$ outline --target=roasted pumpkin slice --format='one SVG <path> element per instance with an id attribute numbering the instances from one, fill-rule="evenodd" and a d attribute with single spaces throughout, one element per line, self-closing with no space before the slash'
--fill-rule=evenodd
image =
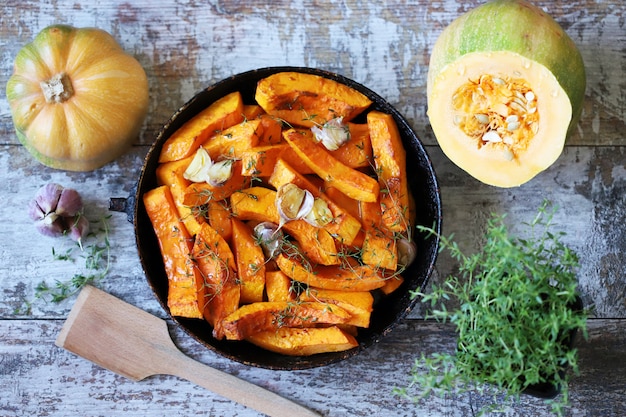
<path id="1" fill-rule="evenodd" d="M 328 266 L 320 265 L 313 267 L 309 265 L 305 265 L 301 260 L 294 257 L 289 257 L 281 254 L 276 258 L 276 262 L 281 271 L 294 280 L 315 288 L 343 291 L 369 291 L 380 288 L 385 285 L 386 278 L 383 274 L 381 270 L 367 265 L 336 265 Z"/>
<path id="2" fill-rule="evenodd" d="M 265 258 L 261 246 L 256 243 L 252 229 L 246 224 L 236 219 L 231 219 L 232 225 L 232 248 L 234 252 L 237 265 L 238 277 L 241 293 L 241 304 L 263 301 L 265 285 Z"/>
<path id="3" fill-rule="evenodd" d="M 261 302 L 244 305 L 224 319 L 223 326 L 227 340 L 242 340 L 256 333 L 264 331 L 274 331 L 283 327 L 313 327 L 323 324 L 335 324 L 344 323 L 349 320 L 350 314 L 340 307 L 335 305 L 331 306 L 325 303 L 311 302 L 279 301 L 275 302 Z"/>
<path id="4" fill-rule="evenodd" d="M 297 72 L 281 72 L 265 78 L 258 82 L 255 98 L 259 105 L 269 114 L 277 117 L 293 125 L 308 127 L 323 124 L 332 119 L 342 117 L 344 122 L 348 122 L 361 113 L 371 105 L 371 100 L 361 93 L 354 89 L 336 81 L 316 75 Z"/>
<path id="5" fill-rule="evenodd" d="M 352 168 L 339 161 L 322 145 L 316 142 L 310 130 L 290 129 L 282 133 L 285 139 L 298 155 L 318 176 L 350 197 L 360 201 L 366 201 L 373 202 L 378 200 L 378 196 L 380 189 L 377 181 L 373 178 L 358 170 Z"/>
<path id="6" fill-rule="evenodd" d="M 205 298 L 202 305 L 204 318 L 213 326 L 213 334 L 215 338 L 222 339 L 224 335 L 222 324 L 223 319 L 238 308 L 240 300 L 240 287 L 237 281 L 237 270 L 234 256 L 227 242 L 211 227 L 205 222 L 197 235 L 192 250 L 193 258 L 202 276 L 205 289 Z"/>
<path id="7" fill-rule="evenodd" d="M 194 235 L 198 232 L 201 225 L 205 219 L 196 208 L 189 206 L 184 203 L 184 195 L 186 188 L 190 185 L 190 181 L 184 178 L 183 174 L 193 157 L 191 156 L 184 159 L 159 164 L 156 170 L 157 180 L 157 185 L 168 185 L 172 194 L 173 199 L 176 205 L 180 218 L 184 224 L 190 235 Z"/>
<path id="8" fill-rule="evenodd" d="M 361 207 L 364 236 L 364 240 L 362 244 L 361 254 L 362 262 L 374 268 L 384 268 L 393 271 L 397 270 L 398 262 L 398 256 L 397 239 L 399 238 L 383 225 L 381 209 L 380 204 L 361 202 Z"/>
<path id="9" fill-rule="evenodd" d="M 299 299 L 303 301 L 316 301 L 328 303 L 340 306 L 351 314 L 351 319 L 344 324 L 365 328 L 369 326 L 371 314 L 373 307 L 374 298 L 371 292 L 367 291 L 340 291 L 317 289 L 311 289 L 301 293 Z"/>
<path id="10" fill-rule="evenodd" d="M 410 226 L 410 196 L 408 186 L 406 168 L 406 155 L 397 126 L 392 115 L 372 110 L 367 116 L 367 124 L 369 129 L 375 165 L 380 187 L 380 204 L 382 212 L 382 221 L 386 228 L 395 232 L 406 233 Z"/>
<path id="11" fill-rule="evenodd" d="M 267 271 L 265 276 L 266 286 L 266 292 L 268 301 L 287 301 L 294 300 L 296 296 L 291 279 L 279 270 L 274 271 Z"/>
<path id="12" fill-rule="evenodd" d="M 454 163 L 477 179 L 487 184 L 502 187 L 518 186 L 527 182 L 555 162 L 562 152 L 567 135 L 575 128 L 581 112 L 586 83 L 584 65 L 580 52 L 570 37 L 553 19 L 537 7 L 523 0 L 496 0 L 484 4 L 462 15 L 444 30 L 434 45 L 430 61 L 427 84 L 428 116 L 435 135 L 443 151 Z"/>
<path id="13" fill-rule="evenodd" d="M 361 229 L 361 223 L 354 217 L 324 194 L 316 185 L 304 176 L 299 173 L 286 162 L 280 158 L 276 163 L 272 174 L 268 181 L 270 185 L 278 189 L 282 186 L 289 183 L 294 184 L 304 190 L 308 190 L 316 198 L 320 198 L 327 204 L 329 209 L 332 214 L 332 219 L 325 227 L 331 234 L 336 235 L 338 240 L 342 243 L 348 245 L 352 244 L 355 238 Z"/>
<path id="14" fill-rule="evenodd" d="M 145 208 L 153 226 L 159 244 L 168 281 L 168 293 L 167 302 L 170 312 L 174 316 L 193 318 L 203 318 L 205 287 L 203 279 L 191 260 L 191 240 L 189 234 L 184 225 L 180 220 L 178 212 L 168 185 L 163 185 L 147 192 L 143 197 Z"/>
<path id="15" fill-rule="evenodd" d="M 167 162 L 185 158 L 193 154 L 201 144 L 216 133 L 243 121 L 243 101 L 239 92 L 234 92 L 223 97 L 215 102 L 195 116 L 181 127 L 168 138 L 164 144 L 159 157 L 159 162 Z"/>
<path id="16" fill-rule="evenodd" d="M 247 340 L 256 345 L 270 351 L 290 356 L 308 356 L 321 353 L 345 351 L 358 346 L 358 343 L 354 337 L 336 326 L 316 328 L 281 328 L 274 331 L 269 331 L 257 333 L 248 337 Z"/>
<path id="17" fill-rule="evenodd" d="M 212 159 L 217 160 L 225 158 L 239 158 L 242 152 L 257 145 L 261 137 L 263 128 L 259 119 L 246 121 L 232 126 L 209 138 L 203 143 L 203 147 L 208 152 Z"/>

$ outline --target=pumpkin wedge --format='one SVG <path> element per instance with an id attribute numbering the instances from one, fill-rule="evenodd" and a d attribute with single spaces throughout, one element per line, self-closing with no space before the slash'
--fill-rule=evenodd
<path id="1" fill-rule="evenodd" d="M 174 316 L 193 318 L 202 318 L 205 292 L 204 281 L 192 262 L 190 254 L 191 248 L 191 240 L 189 234 L 184 225 L 179 219 L 179 215 L 168 185 L 163 185 L 144 193 L 143 200 L 146 211 L 151 221 L 158 240 L 168 281 L 168 297 L 167 302 L 170 312 Z"/>
<path id="2" fill-rule="evenodd" d="M 280 158 L 276 163 L 272 174 L 268 181 L 270 185 L 277 189 L 288 183 L 294 184 L 304 190 L 308 190 L 316 198 L 320 198 L 326 202 L 332 214 L 333 218 L 325 227 L 331 234 L 336 235 L 341 244 L 351 245 L 355 238 L 361 229 L 361 225 L 360 221 L 351 215 L 345 210 L 329 198 L 315 185 L 308 179 L 299 173 L 286 162 Z"/>
<path id="3" fill-rule="evenodd" d="M 242 340 L 256 333 L 267 331 L 274 331 L 283 327 L 313 327 L 322 324 L 334 324 L 345 323 L 350 317 L 349 313 L 337 306 L 316 302 L 298 302 L 285 301 L 281 302 L 261 302 L 243 305 L 234 312 L 226 317 L 222 323 L 226 338 L 230 340 Z"/>
<path id="4" fill-rule="evenodd" d="M 295 154 L 289 145 L 283 142 L 278 144 L 257 146 L 244 151 L 240 156 L 242 164 L 242 175 L 261 177 L 268 177 L 272 174 L 276 162 L 281 156 L 287 152 L 291 152 L 295 157 Z"/>
<path id="5" fill-rule="evenodd" d="M 374 268 L 384 268 L 394 272 L 398 265 L 398 251 L 396 243 L 397 237 L 383 225 L 382 219 L 381 206 L 376 203 L 371 203 L 361 202 L 361 208 L 364 236 L 361 253 L 362 262 Z"/>
<path id="6" fill-rule="evenodd" d="M 299 242 L 303 252 L 312 262 L 324 265 L 334 265 L 339 263 L 335 241 L 331 234 L 325 229 L 316 227 L 303 220 L 296 220 L 284 223 L 283 228 Z M 280 217 L 276 205 L 276 191 L 262 187 L 251 187 L 232 194 L 230 198 L 231 213 L 241 220 L 251 220 L 259 222 L 270 222 L 278 225 Z"/>
<path id="7" fill-rule="evenodd" d="M 335 150 L 331 151 L 331 155 L 344 164 L 352 168 L 367 168 L 371 166 L 373 158 L 369 127 L 365 124 L 348 123 L 349 135 L 349 140 Z"/>
<path id="8" fill-rule="evenodd" d="M 202 145 L 213 160 L 218 160 L 226 158 L 239 158 L 242 152 L 255 146 L 259 143 L 260 138 L 262 134 L 262 128 L 260 119 L 250 121 L 246 120 L 241 123 L 232 126 L 209 138 Z"/>
<path id="9" fill-rule="evenodd" d="M 255 119 L 260 117 L 265 113 L 263 109 L 257 104 L 244 104 L 243 107 L 243 114 L 244 120 L 248 120 Z"/>
<path id="10" fill-rule="evenodd" d="M 170 189 L 180 217 L 190 235 L 194 235 L 199 231 L 201 223 L 205 221 L 203 217 L 198 215 L 198 210 L 184 203 L 184 196 L 186 188 L 190 185 L 190 181 L 184 178 L 183 174 L 187 167 L 191 161 L 192 157 L 188 157 L 184 159 L 160 164 L 156 169 L 157 181 L 157 185 L 168 185 Z"/>
<path id="11" fill-rule="evenodd" d="M 251 228 L 244 223 L 236 219 L 231 219 L 232 227 L 232 247 L 236 260 L 241 296 L 240 302 L 245 304 L 255 302 L 263 301 L 265 285 L 265 258 L 261 246 L 257 244 Z"/>
<path id="12" fill-rule="evenodd" d="M 228 204 L 228 200 L 219 200 L 221 201 L 210 200 L 206 205 L 206 211 L 204 211 L 203 216 L 208 222 L 226 241 L 230 241 L 232 234 L 231 213 Z"/>
<path id="13" fill-rule="evenodd" d="M 255 97 L 258 104 L 269 114 L 286 121 L 291 125 L 310 127 L 323 124 L 331 119 L 342 117 L 344 122 L 348 122 L 361 113 L 371 105 L 371 100 L 356 90 L 338 82 L 321 76 L 296 72 L 282 72 L 266 77 L 258 82 Z"/>
<path id="14" fill-rule="evenodd" d="M 263 130 L 262 135 L 259 142 L 260 145 L 269 145 L 276 144 L 282 142 L 282 136 L 283 122 L 279 119 L 273 116 L 265 114 L 263 114 L 258 117 L 261 122 L 261 126 Z"/>
<path id="15" fill-rule="evenodd" d="M 302 292 L 298 298 L 302 301 L 317 301 L 337 305 L 350 313 L 352 318 L 344 324 L 365 328 L 369 326 L 371 314 L 373 310 L 374 297 L 370 291 L 339 291 L 319 289 L 312 288 L 307 291 Z"/>
<path id="16" fill-rule="evenodd" d="M 286 301 L 295 300 L 296 296 L 293 288 L 291 279 L 285 275 L 282 271 L 278 270 L 274 271 L 267 271 L 265 276 L 266 284 L 267 301 Z"/>
<path id="17" fill-rule="evenodd" d="M 218 132 L 228 128 L 243 121 L 243 101 L 239 92 L 234 92 L 221 98 L 202 111 L 182 126 L 168 138 L 164 144 L 159 157 L 159 162 L 166 162 L 185 158 L 193 154 L 203 142 Z"/>
<path id="18" fill-rule="evenodd" d="M 358 346 L 358 343 L 353 336 L 335 326 L 320 328 L 281 328 L 274 331 L 269 331 L 257 333 L 249 336 L 246 340 L 258 346 L 270 351 L 290 356 L 307 356 L 321 353 L 345 351 Z"/>
<path id="19" fill-rule="evenodd" d="M 382 222 L 387 229 L 395 232 L 406 233 L 410 225 L 409 194 L 406 169 L 406 155 L 397 126 L 392 115 L 376 111 L 370 111 L 367 116 L 367 125 L 369 129 L 370 138 L 376 171 L 381 189 L 380 198 L 380 204 L 382 212 Z"/>
<path id="20" fill-rule="evenodd" d="M 205 223 L 197 235 L 192 250 L 192 255 L 203 278 L 206 291 L 203 307 L 204 318 L 213 326 L 213 336 L 217 339 L 222 339 L 224 335 L 222 324 L 223 319 L 238 308 L 240 300 L 240 288 L 237 281 L 237 276 L 235 258 L 227 242 L 211 227 Z"/>
<path id="21" fill-rule="evenodd" d="M 289 129 L 282 134 L 285 139 L 303 161 L 319 176 L 324 180 L 341 191 L 348 196 L 356 200 L 373 202 L 377 201 L 380 189 L 377 181 L 373 178 L 365 174 L 342 163 L 331 155 L 331 153 L 321 144 L 316 142 L 313 135 L 310 130 L 303 130 Z"/>
<path id="22" fill-rule="evenodd" d="M 320 265 L 313 267 L 304 264 L 299 260 L 294 257 L 289 257 L 281 254 L 276 258 L 276 262 L 281 271 L 294 280 L 306 284 L 311 287 L 323 289 L 343 291 L 369 291 L 377 289 L 384 285 L 386 278 L 378 269 L 365 265 L 338 265 L 326 266 Z"/>

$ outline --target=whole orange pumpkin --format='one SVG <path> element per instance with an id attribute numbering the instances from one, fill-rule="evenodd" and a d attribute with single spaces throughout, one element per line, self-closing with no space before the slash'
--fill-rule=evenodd
<path id="1" fill-rule="evenodd" d="M 53 25 L 42 30 L 31 43 L 22 48 L 15 59 L 14 72 L 8 81 L 6 91 L 18 139 L 37 160 L 49 167 L 72 171 L 91 171 L 110 162 L 125 152 L 140 131 L 148 109 L 148 83 L 145 71 L 136 59 L 125 52 L 110 34 L 97 28 L 76 28 L 66 25 Z"/>

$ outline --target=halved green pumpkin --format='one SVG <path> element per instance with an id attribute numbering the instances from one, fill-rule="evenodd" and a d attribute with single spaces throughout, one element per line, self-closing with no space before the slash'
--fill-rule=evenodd
<path id="1" fill-rule="evenodd" d="M 552 18 L 528 2 L 519 0 L 495 0 L 471 10 L 454 21 L 442 32 L 433 49 L 429 66 L 427 90 L 428 102 L 428 116 L 436 138 L 443 151 L 454 163 L 477 179 L 487 184 L 502 187 L 518 186 L 528 181 L 554 163 L 561 154 L 567 136 L 577 124 L 582 108 L 586 81 L 583 61 L 576 45 Z"/>

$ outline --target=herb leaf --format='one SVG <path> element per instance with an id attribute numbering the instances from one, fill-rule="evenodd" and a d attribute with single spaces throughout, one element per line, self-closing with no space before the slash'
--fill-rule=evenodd
<path id="1" fill-rule="evenodd" d="M 35 288 L 34 300 L 25 300 L 22 308 L 16 309 L 16 314 L 21 313 L 30 314 L 33 303 L 37 300 L 48 302 L 59 303 L 74 295 L 87 285 L 99 283 L 108 274 L 110 265 L 110 255 L 109 226 L 108 222 L 110 215 L 101 219 L 100 229 L 92 230 L 88 236 L 96 241 L 87 245 L 77 243 L 75 247 L 59 253 L 52 247 L 52 256 L 55 261 L 67 261 L 76 262 L 78 256 L 83 259 L 84 271 L 78 272 L 66 281 L 56 280 L 52 286 L 43 280 Z"/>

